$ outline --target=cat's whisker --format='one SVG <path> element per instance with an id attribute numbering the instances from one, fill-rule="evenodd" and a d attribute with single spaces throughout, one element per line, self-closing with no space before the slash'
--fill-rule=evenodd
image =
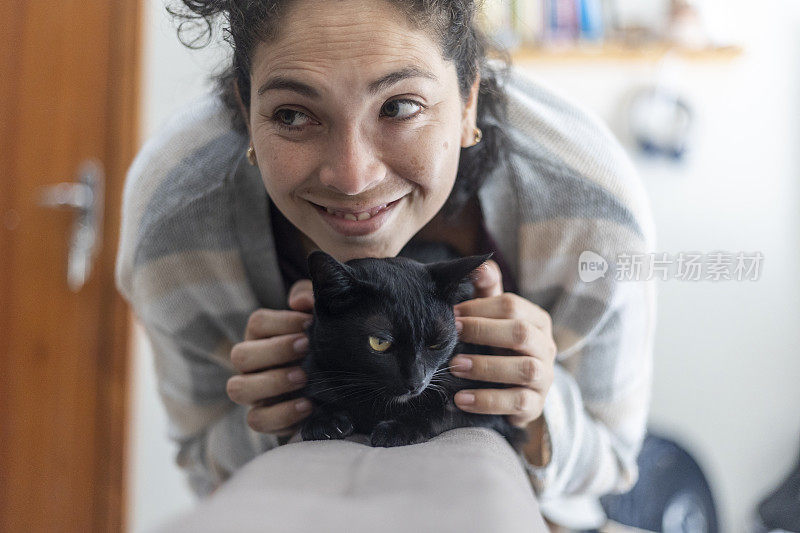
<path id="1" fill-rule="evenodd" d="M 337 396 L 336 400 L 341 401 L 345 400 L 352 401 L 358 403 L 358 398 L 363 395 L 363 391 L 354 391 L 350 393 L 345 395 L 339 396 Z"/>
<path id="2" fill-rule="evenodd" d="M 366 402 L 370 400 L 374 394 L 374 391 L 364 391 L 364 393 L 351 400 L 352 402 L 360 404 Z"/>
<path id="3" fill-rule="evenodd" d="M 306 382 L 310 385 L 315 385 L 320 383 L 333 386 L 347 386 L 353 384 L 352 380 L 335 380 L 319 379 L 315 379 L 310 376 Z"/>
<path id="4" fill-rule="evenodd" d="M 376 382 L 361 382 L 339 383 L 341 384 L 326 382 L 328 381 L 318 381 L 310 383 L 310 385 L 314 385 L 318 387 L 323 387 L 327 390 L 343 389 L 350 388 L 358 388 L 362 387 L 369 388 L 373 388 L 379 384 Z"/>
<path id="5" fill-rule="evenodd" d="M 426 390 L 431 390 L 438 394 L 442 399 L 444 401 L 448 400 L 447 399 L 447 394 L 443 387 L 442 387 L 431 382 Z"/>
<path id="6" fill-rule="evenodd" d="M 362 386 L 352 386 L 354 387 L 350 387 L 346 390 L 341 390 L 342 395 L 338 397 L 342 398 L 346 396 L 344 395 L 350 395 L 354 393 L 358 393 L 362 391 L 367 392 L 372 389 L 371 388 Z"/>
<path id="7" fill-rule="evenodd" d="M 358 403 L 363 403 L 371 401 L 374 403 L 381 397 L 384 388 L 377 390 L 374 389 L 368 392 L 370 393 Z"/>
<path id="8" fill-rule="evenodd" d="M 378 393 L 373 400 L 372 406 L 372 410 L 375 411 L 376 407 L 376 405 L 381 398 L 382 398 L 387 387 L 385 385 L 379 388 L 376 392 Z M 384 401 L 383 407 L 385 407 L 386 403 Z"/>
<path id="9" fill-rule="evenodd" d="M 336 376 L 322 376 L 315 372 L 313 372 L 308 374 L 309 379 L 322 379 L 330 381 L 335 380 L 339 381 L 362 382 L 368 381 L 371 382 L 376 382 L 376 377 L 365 374 L 348 375 Z"/>
<path id="10" fill-rule="evenodd" d="M 455 368 L 455 365 L 451 365 L 437 370 L 431 375 L 434 377 L 446 375 L 452 370 Z"/>
<path id="11" fill-rule="evenodd" d="M 431 379 L 431 384 L 439 387 L 443 387 L 443 385 L 448 385 L 450 381 L 446 380 L 433 379 L 432 381 Z"/>
<path id="12" fill-rule="evenodd" d="M 340 385 L 318 390 L 313 390 L 313 393 L 316 394 L 328 393 L 342 391 L 346 391 L 350 389 L 356 388 L 357 389 L 364 388 L 363 385 L 357 384 L 346 384 L 344 385 Z"/>
<path id="13" fill-rule="evenodd" d="M 338 401 L 345 401 L 343 400 L 354 401 L 360 397 L 369 394 L 370 389 L 363 388 L 355 390 L 342 394 L 337 394 L 335 400 Z"/>
<path id="14" fill-rule="evenodd" d="M 315 370 L 309 373 L 314 375 L 321 374 L 334 374 L 349 375 L 369 377 L 369 375 L 363 372 L 359 372 L 338 370 Z"/>
<path id="15" fill-rule="evenodd" d="M 374 381 L 373 377 L 366 375 L 330 375 L 328 376 L 324 375 L 320 375 L 316 373 L 308 374 L 308 378 L 317 380 L 338 381 Z"/>
<path id="16" fill-rule="evenodd" d="M 342 387 L 357 386 L 361 386 L 361 383 L 350 380 L 343 383 L 333 383 L 329 380 L 309 380 L 308 383 L 311 384 L 323 383 L 332 387 Z"/>

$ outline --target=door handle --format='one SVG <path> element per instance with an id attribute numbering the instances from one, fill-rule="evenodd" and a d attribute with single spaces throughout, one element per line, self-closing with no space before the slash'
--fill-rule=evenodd
<path id="1" fill-rule="evenodd" d="M 104 172 L 100 162 L 90 158 L 81 164 L 75 182 L 65 182 L 42 188 L 40 192 L 39 205 L 46 207 L 72 209 L 75 213 L 68 255 L 67 282 L 71 291 L 78 292 L 89 279 L 92 269 L 93 261 L 101 246 L 104 197 Z"/>

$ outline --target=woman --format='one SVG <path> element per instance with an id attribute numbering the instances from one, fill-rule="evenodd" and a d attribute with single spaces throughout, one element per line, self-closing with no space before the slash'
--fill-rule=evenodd
<path id="1" fill-rule="evenodd" d="M 460 391 L 455 401 L 465 411 L 504 415 L 532 436 L 523 456 L 544 515 L 564 524 L 567 509 L 580 524 L 603 523 L 596 496 L 628 490 L 636 481 L 636 457 L 644 435 L 649 390 L 654 298 L 652 283 L 615 282 L 611 273 L 591 282 L 580 281 L 577 270 L 580 252 L 589 249 L 612 263 L 617 252 L 642 253 L 653 249 L 652 221 L 647 201 L 627 158 L 605 128 L 574 107 L 515 73 L 506 83 L 486 58 L 485 41 L 475 26 L 473 1 L 423 2 L 412 0 L 316 0 L 233 2 L 183 0 L 190 19 L 225 14 L 234 51 L 232 68 L 220 78 L 220 93 L 183 112 L 145 145 L 131 168 L 126 186 L 117 280 L 146 329 L 154 349 L 160 392 L 170 418 L 170 436 L 181 445 L 177 459 L 198 494 L 207 494 L 253 456 L 285 442 L 311 410 L 309 402 L 280 396 L 302 388 L 306 379 L 298 365 L 308 344 L 302 330 L 314 306 L 303 258 L 317 248 L 342 260 L 412 254 L 413 244 L 428 241 L 448 244 L 463 255 L 492 250 L 496 255 L 476 281 L 477 298 L 457 306 L 462 341 L 512 350 L 513 356 L 455 356 L 457 376 L 513 384 L 513 388 Z"/>

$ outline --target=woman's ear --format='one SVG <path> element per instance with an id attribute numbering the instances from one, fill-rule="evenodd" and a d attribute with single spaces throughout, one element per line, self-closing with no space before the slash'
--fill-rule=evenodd
<path id="1" fill-rule="evenodd" d="M 243 102 L 239 88 L 237 79 L 234 79 L 234 91 L 241 115 L 243 118 L 247 127 L 249 137 L 252 138 L 252 132 L 250 126 L 249 114 L 248 114 Z"/>
<path id="2" fill-rule="evenodd" d="M 462 122 L 461 147 L 469 147 L 475 145 L 475 131 L 477 118 L 477 108 L 478 94 L 480 82 L 480 70 L 476 74 L 476 78 L 471 88 L 469 97 L 462 114 Z"/>

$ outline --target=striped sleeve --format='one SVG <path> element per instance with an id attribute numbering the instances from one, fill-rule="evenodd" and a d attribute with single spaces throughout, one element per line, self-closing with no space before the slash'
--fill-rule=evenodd
<path id="1" fill-rule="evenodd" d="M 152 324 L 144 324 L 154 356 L 160 396 L 167 413 L 169 422 L 168 436 L 179 446 L 174 460 L 182 470 L 192 491 L 199 497 L 207 496 L 242 466 L 260 453 L 278 445 L 274 436 L 254 432 L 245 421 L 249 407 L 236 404 L 229 400 L 225 392 L 226 381 L 235 372 L 215 361 L 216 358 L 188 342 L 186 338 Z M 229 354 L 228 344 L 223 342 L 222 348 Z"/>
<path id="2" fill-rule="evenodd" d="M 489 192 L 485 196 L 517 207 L 516 228 L 511 228 L 499 217 L 494 225 L 516 255 L 521 294 L 550 312 L 557 351 L 554 380 L 545 400 L 543 415 L 551 453 L 549 464 L 537 468 L 524 461 L 545 514 L 556 517 L 574 501 L 592 502 L 596 510 L 598 495 L 629 490 L 638 479 L 637 458 L 644 439 L 651 392 L 653 342 L 656 306 L 656 281 L 648 278 L 646 267 L 636 279 L 624 279 L 619 270 L 625 256 L 636 256 L 645 263 L 655 248 L 655 231 L 651 208 L 639 176 L 619 143 L 598 119 L 529 79 L 517 76 L 508 87 L 513 128 L 508 132 L 520 149 L 510 160 L 511 181 L 505 191 Z M 580 275 L 581 259 L 606 267 L 605 274 L 595 279 Z"/>
<path id="3" fill-rule="evenodd" d="M 638 475 L 636 461 L 644 436 L 649 403 L 651 374 L 651 335 L 654 294 L 650 283 L 626 282 L 616 289 L 611 303 L 580 346 L 573 346 L 571 355 L 565 356 L 560 352 L 553 383 L 546 399 L 543 416 L 545 420 L 552 455 L 548 465 L 539 469 L 527 464 L 535 490 L 543 501 L 572 495 L 597 495 L 626 492 L 635 484 Z M 575 293 L 565 292 L 559 299 L 552 313 L 554 324 L 560 322 L 571 306 L 582 306 L 587 302 Z M 553 333 L 557 343 L 570 334 L 562 323 Z"/>
<path id="4" fill-rule="evenodd" d="M 258 307 L 246 275 L 228 207 L 231 201 L 226 179 L 235 167 L 235 154 L 242 153 L 240 140 L 219 117 L 219 103 L 211 99 L 188 106 L 144 145 L 129 169 L 123 194 L 121 232 L 115 272 L 117 289 L 127 300 L 145 331 L 153 352 L 158 392 L 168 416 L 168 437 L 177 445 L 176 464 L 184 471 L 191 489 L 200 497 L 208 494 L 248 460 L 277 445 L 276 437 L 255 432 L 246 423 L 247 407 L 234 404 L 226 394 L 227 378 L 237 373 L 230 361 L 230 350 L 242 339 L 249 314 Z"/>

